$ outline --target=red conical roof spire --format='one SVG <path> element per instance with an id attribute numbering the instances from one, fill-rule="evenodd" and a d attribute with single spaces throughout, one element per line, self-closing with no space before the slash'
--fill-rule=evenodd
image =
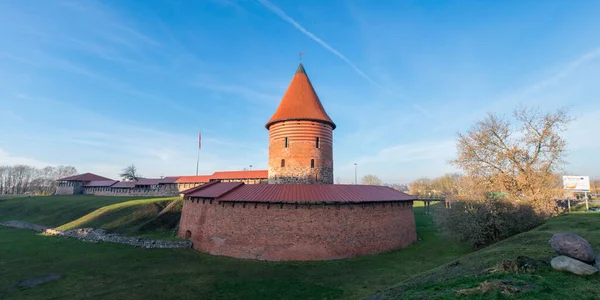
<path id="1" fill-rule="evenodd" d="M 308 77 L 301 62 L 295 74 L 276 111 L 267 123 L 265 127 L 269 129 L 270 125 L 277 122 L 291 120 L 308 120 L 322 122 L 329 124 L 335 129 L 336 125 L 327 114 Z"/>

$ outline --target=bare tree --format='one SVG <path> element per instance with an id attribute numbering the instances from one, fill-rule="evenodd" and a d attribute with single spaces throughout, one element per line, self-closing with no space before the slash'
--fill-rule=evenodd
<path id="1" fill-rule="evenodd" d="M 466 134 L 459 133 L 457 144 L 458 156 L 450 162 L 464 171 L 474 183 L 492 192 L 507 192 L 510 199 L 529 202 L 538 214 L 551 214 L 555 205 L 553 198 L 560 192 L 556 173 L 564 162 L 564 157 L 566 149 L 566 141 L 559 135 L 571 120 L 564 109 L 549 113 L 543 113 L 536 109 L 519 108 L 514 111 L 514 123 L 503 117 L 490 113 L 484 120 L 479 122 Z"/>
<path id="2" fill-rule="evenodd" d="M 138 172 L 136 167 L 132 164 L 123 169 L 119 176 L 125 180 L 130 181 L 138 181 L 141 177 L 141 176 Z"/>
<path id="3" fill-rule="evenodd" d="M 74 175 L 78 172 L 74 167 L 71 166 L 47 167 L 40 169 L 25 165 L 15 165 L 13 166 L 0 166 L 0 194 L 17 194 L 30 193 L 42 195 L 47 195 L 53 193 L 57 185 L 56 179 Z"/>
<path id="4" fill-rule="evenodd" d="M 363 176 L 361 180 L 361 184 L 370 185 L 381 185 L 383 184 L 381 180 L 376 175 L 368 174 L 364 176 Z"/>
<path id="5" fill-rule="evenodd" d="M 433 192 L 433 183 L 431 179 L 423 177 L 423 178 L 416 179 L 416 180 L 409 184 L 409 193 L 414 196 L 423 196 L 428 195 Z"/>
<path id="6" fill-rule="evenodd" d="M 600 179 L 592 179 L 590 183 L 590 192 L 594 195 L 596 195 L 600 193 Z"/>

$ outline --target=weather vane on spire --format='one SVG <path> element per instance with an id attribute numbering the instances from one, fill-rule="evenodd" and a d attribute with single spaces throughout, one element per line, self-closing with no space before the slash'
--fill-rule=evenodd
<path id="1" fill-rule="evenodd" d="M 301 63 L 302 61 L 302 57 L 307 53 L 305 52 L 300 52 L 299 55 L 299 59 Z"/>

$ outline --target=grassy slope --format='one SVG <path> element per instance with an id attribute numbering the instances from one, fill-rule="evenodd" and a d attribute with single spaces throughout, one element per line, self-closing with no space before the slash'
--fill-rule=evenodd
<path id="1" fill-rule="evenodd" d="M 100 228 L 113 232 L 127 234 L 137 234 L 141 232 L 141 228 L 149 222 L 155 219 L 167 206 L 175 201 L 180 201 L 177 197 L 169 198 L 158 198 L 134 200 L 118 203 L 102 207 L 77 219 L 56 228 L 62 230 L 87 227 Z"/>
<path id="2" fill-rule="evenodd" d="M 0 221 L 15 220 L 21 220 L 48 226 L 59 226 L 77 219 L 102 207 L 135 199 L 142 199 L 139 197 L 106 197 L 83 195 L 75 196 L 59 196 L 29 197 L 10 199 L 0 202 Z"/>
<path id="3" fill-rule="evenodd" d="M 323 262 L 282 263 L 253 261 L 211 256 L 188 249 L 142 249 L 116 244 L 91 244 L 74 240 L 41 236 L 26 230 L 0 228 L 0 296 L 21 280 L 39 277 L 54 272 L 62 274 L 63 278 L 28 290 L 11 292 L 7 296 L 17 299 L 69 298 L 76 299 L 91 297 L 102 299 L 126 298 L 131 299 L 163 298 L 176 299 L 265 299 L 269 298 L 288 299 L 358 299 L 405 280 L 416 274 L 456 259 L 468 251 L 437 235 L 430 215 L 424 215 L 422 208 L 415 208 L 418 235 L 421 240 L 409 248 L 389 253 L 352 259 Z M 155 226 L 155 220 L 145 224 Z M 0 212 L 5 208 L 0 202 Z"/>
<path id="4" fill-rule="evenodd" d="M 536 229 L 513 237 L 461 258 L 455 267 L 451 264 L 439 267 L 419 275 L 407 282 L 373 297 L 373 299 L 396 299 L 400 298 L 437 299 L 451 299 L 455 297 L 453 290 L 477 287 L 483 281 L 493 279 L 520 279 L 534 285 L 534 289 L 518 296 L 524 299 L 566 299 L 574 297 L 578 299 L 600 299 L 600 274 L 593 275 L 588 277 L 582 277 L 568 273 L 555 271 L 548 265 L 544 266 L 535 273 L 521 275 L 496 273 L 491 275 L 486 269 L 493 267 L 503 259 L 514 259 L 521 255 L 548 261 L 556 255 L 549 245 L 548 241 L 554 233 L 571 231 L 578 234 L 587 239 L 597 252 L 600 251 L 600 213 L 575 213 L 553 219 Z M 487 294 L 470 296 L 479 299 L 494 299 L 507 297 L 497 292 Z"/>

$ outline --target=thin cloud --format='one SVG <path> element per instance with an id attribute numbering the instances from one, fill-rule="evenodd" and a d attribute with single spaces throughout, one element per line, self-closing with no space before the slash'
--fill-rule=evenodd
<path id="1" fill-rule="evenodd" d="M 17 156 L 5 151 L 0 147 L 0 165 L 19 165 L 17 164 L 27 165 L 39 168 L 49 166 L 55 166 L 56 164 L 45 162 L 32 158 L 27 157 Z"/>
<path id="2" fill-rule="evenodd" d="M 369 82 L 375 86 L 389 94 L 399 98 L 404 98 L 390 91 L 386 88 L 375 81 L 367 75 L 360 69 L 351 61 L 344 55 L 311 32 L 306 29 L 301 25 L 289 16 L 282 10 L 270 2 L 266 0 L 256 0 L 262 5 L 278 16 L 285 21 L 289 23 L 301 32 L 347 63 L 352 69 Z M 422 113 L 428 116 L 430 115 L 428 111 L 416 103 L 412 103 L 413 107 Z"/>
<path id="3" fill-rule="evenodd" d="M 569 76 L 572 72 L 585 63 L 592 61 L 600 57 L 600 47 L 599 47 L 582 55 L 576 59 L 566 64 L 566 66 L 559 71 L 557 73 L 526 88 L 520 92 L 521 96 L 540 90 L 557 83 L 561 80 Z"/>
<path id="4" fill-rule="evenodd" d="M 253 101 L 260 99 L 273 103 L 277 103 L 280 99 L 280 97 L 276 95 L 260 92 L 253 89 L 248 88 L 244 86 L 221 84 L 217 84 L 213 82 L 208 83 L 203 81 L 198 80 L 198 81 L 192 83 L 194 86 L 217 93 L 220 93 L 233 95 L 237 95 L 245 99 Z"/>
<path id="5" fill-rule="evenodd" d="M 304 34 L 315 41 L 347 63 L 350 66 L 361 76 L 377 87 L 384 88 L 376 82 L 361 70 L 352 62 L 342 54 L 318 37 L 312 33 L 307 30 L 284 12 L 276 6 L 266 0 L 256 0 L 261 4 L 271 11 L 276 14 L 282 19 L 286 21 L 292 25 Z"/>

